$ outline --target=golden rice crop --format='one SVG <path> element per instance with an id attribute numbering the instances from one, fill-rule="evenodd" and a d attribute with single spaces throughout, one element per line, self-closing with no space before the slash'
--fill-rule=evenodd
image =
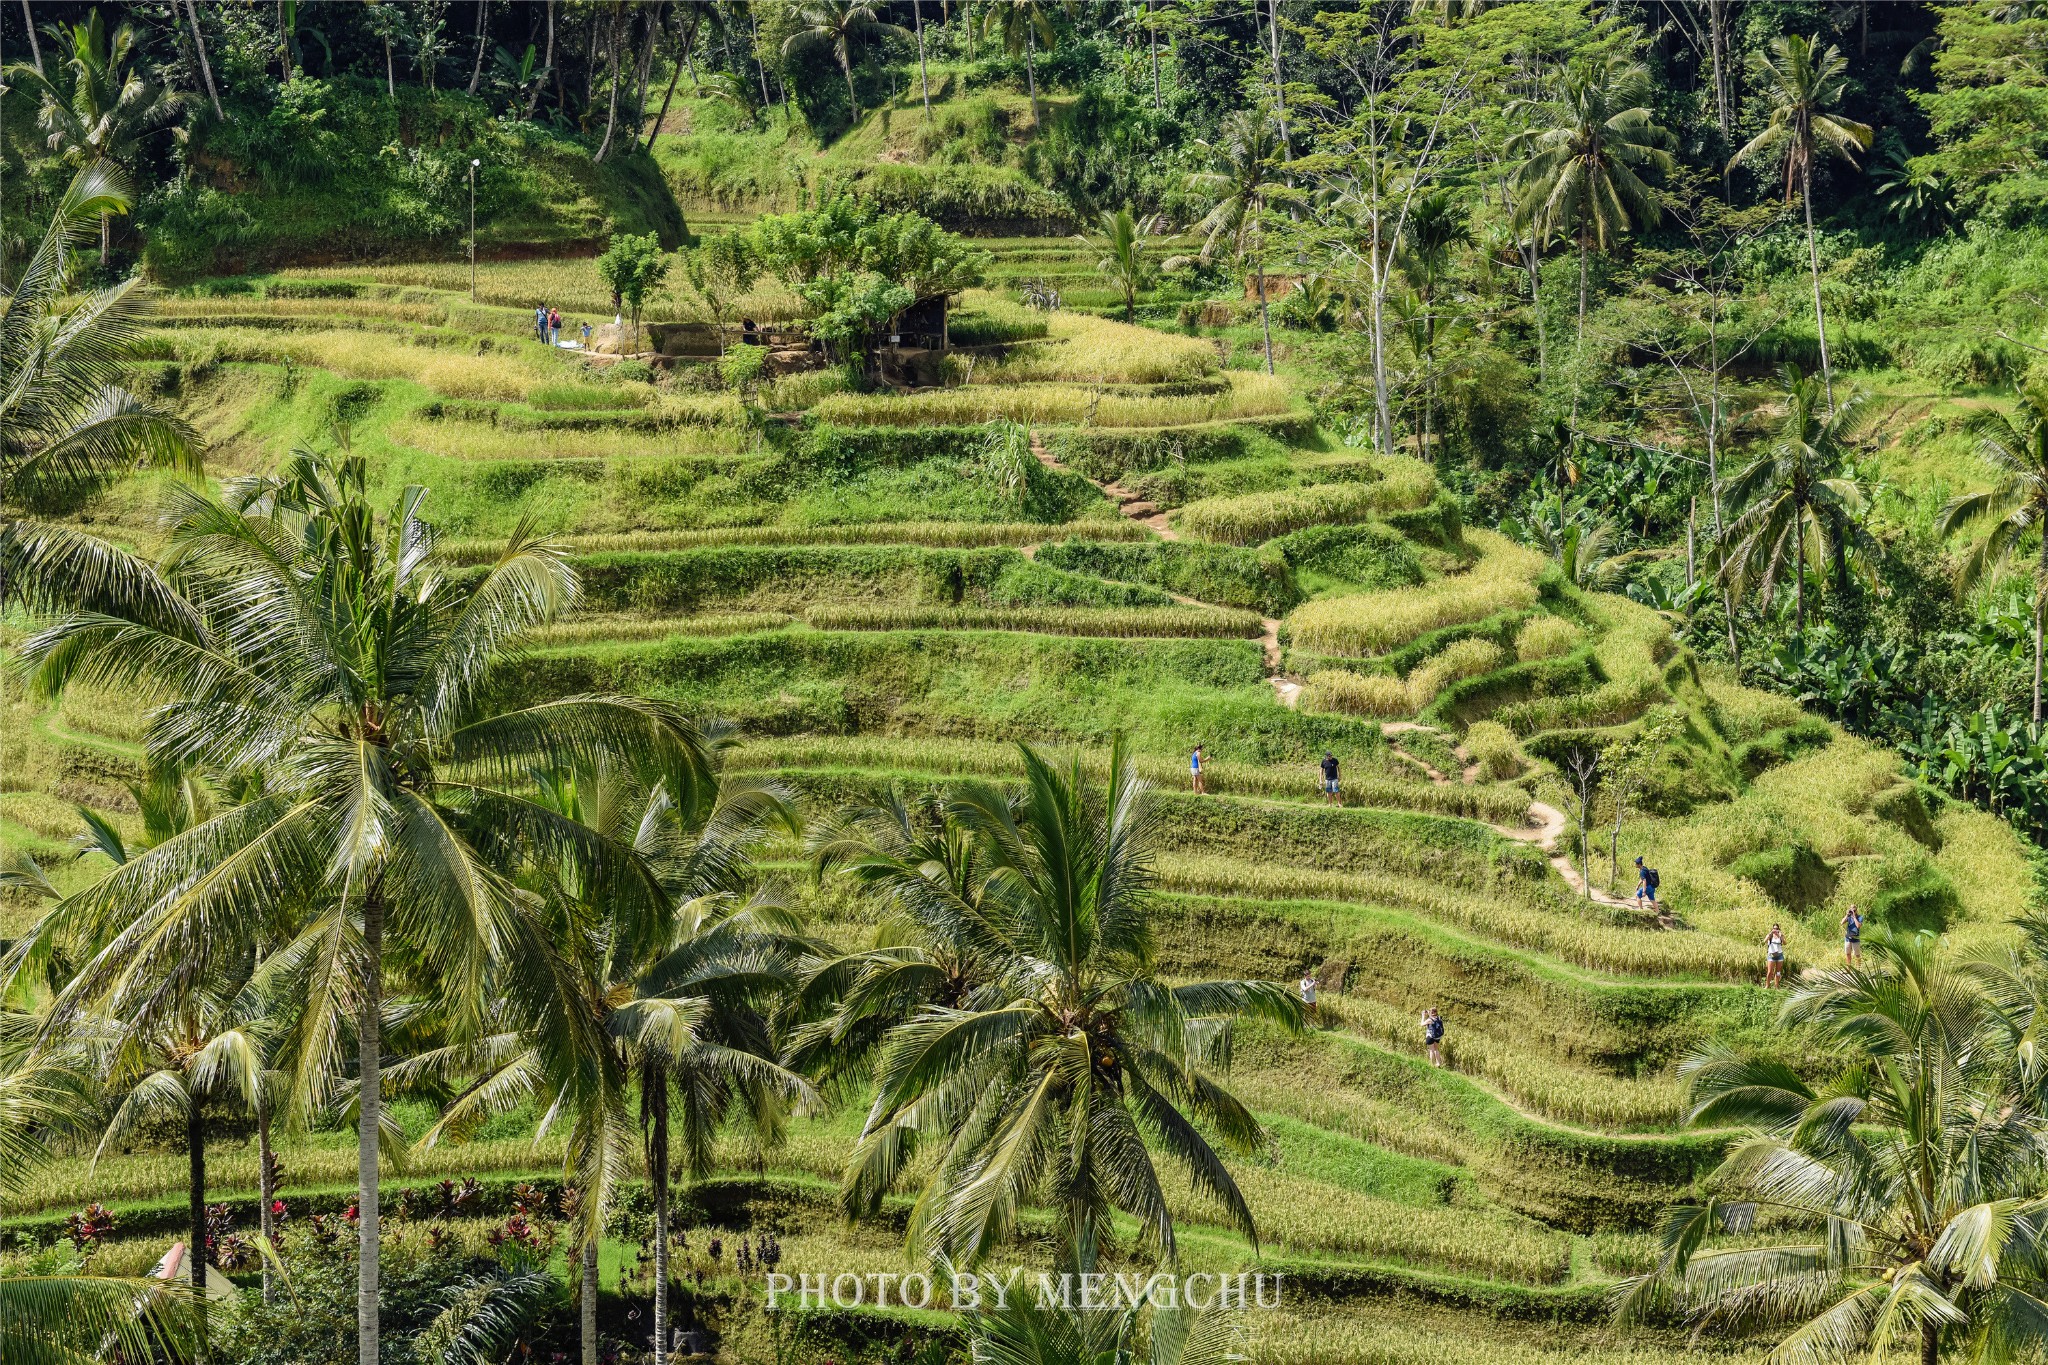
<path id="1" fill-rule="evenodd" d="M 1563 913 L 1558 899 L 1532 891 L 1493 886 L 1483 896 L 1428 880 L 1381 873 L 1338 873 L 1265 862 L 1255 864 L 1213 855 L 1177 855 L 1160 866 L 1164 887 L 1179 892 L 1241 895 L 1265 903 L 1297 899 L 1366 904 L 1409 912 L 1518 948 L 1534 951 L 1589 969 L 1637 976 L 1691 976 L 1730 980 L 1752 980 L 1757 956 L 1746 944 L 1696 930 L 1660 931 L 1614 924 L 1576 902 L 1568 902 L 1574 913 Z M 1527 798 L 1516 788 L 1477 788 L 1524 804 Z"/>
<path id="2" fill-rule="evenodd" d="M 1027 424 L 1078 425 L 1117 428 L 1178 426 L 1287 413 L 1297 410 L 1297 402 L 1284 379 L 1259 373 L 1230 372 L 1230 391 L 1218 394 L 1142 396 L 1094 392 L 1074 384 L 973 385 L 907 394 L 836 394 L 822 400 L 814 410 L 820 420 L 846 425 L 978 425 L 1001 417 Z"/>
<path id="3" fill-rule="evenodd" d="M 1380 479 L 1364 483 L 1347 482 L 1203 499 L 1185 505 L 1175 516 L 1175 525 L 1183 532 L 1208 541 L 1236 545 L 1250 545 L 1309 526 L 1327 524 L 1351 524 L 1399 510 L 1407 510 L 1427 503 L 1436 491 L 1433 478 L 1424 467 L 1418 473 L 1401 468 Z"/>
<path id="4" fill-rule="evenodd" d="M 737 456 L 752 451 L 756 439 L 742 428 L 700 424 L 680 424 L 651 430 L 614 427 L 546 433 L 495 425 L 490 422 L 403 416 L 385 426 L 385 435 L 398 444 L 447 458 L 469 460 L 527 460 L 544 457 L 644 460 L 693 456 Z"/>
<path id="5" fill-rule="evenodd" d="M 1569 652 L 1583 636 L 1583 630 L 1576 624 L 1563 618 L 1551 616 L 1536 616 L 1525 622 L 1517 634 L 1514 645 L 1517 658 L 1526 662 L 1556 657 Z"/>
<path id="6" fill-rule="evenodd" d="M 538 647 L 558 647 L 577 643 L 641 641 L 666 638 L 672 635 L 720 636 L 776 629 L 793 623 L 795 618 L 784 613 L 742 611 L 656 619 L 608 616 L 583 617 L 535 631 L 529 640 Z"/>
<path id="7" fill-rule="evenodd" d="M 1257 638 L 1264 628 L 1259 613 L 1241 610 L 1167 607 L 1107 608 L 1067 607 L 959 608 L 918 604 L 815 606 L 805 611 L 805 619 L 812 627 L 825 630 L 988 629 L 1088 636 L 1178 638 Z"/>
<path id="8" fill-rule="evenodd" d="M 1478 1020 L 1460 1019 L 1446 1046 L 1447 1065 L 1462 1073 L 1481 1077 L 1514 1097 L 1522 1105 L 1553 1120 L 1619 1131 L 1651 1131 L 1677 1127 L 1685 1108 L 1684 1090 L 1669 1073 L 1636 1080 L 1571 1066 L 1520 1039 L 1492 1036 Z M 1416 1046 L 1417 1019 L 1408 1011 L 1355 992 L 1327 1002 L 1323 1012 L 1327 1020 L 1340 1020 L 1346 1029 L 1381 1046 L 1398 1050 Z"/>
<path id="9" fill-rule="evenodd" d="M 1516 737 L 1503 725 L 1491 720 L 1482 720 L 1473 723 L 1466 731 L 1463 742 L 1467 754 L 1489 776 L 1497 780 L 1513 778 L 1523 770 L 1525 761 Z"/>
<path id="10" fill-rule="evenodd" d="M 1407 693 L 1410 707 L 1418 711 L 1428 705 L 1444 688 L 1452 683 L 1489 672 L 1500 665 L 1505 656 L 1503 650 L 1490 640 L 1467 639 L 1454 642 L 1413 669 L 1406 680 Z"/>
<path id="11" fill-rule="evenodd" d="M 1216 349 L 1204 339 L 1163 333 L 1083 313 L 1060 311 L 1047 316 L 1051 344 L 1021 347 L 999 361 L 979 363 L 973 371 L 973 383 L 1014 384 L 1061 381 L 1147 384 L 1198 379 L 1220 372 Z"/>
<path id="12" fill-rule="evenodd" d="M 1395 648 L 1438 628 L 1479 620 L 1496 612 L 1531 607 L 1538 599 L 1535 581 L 1545 562 L 1541 556 L 1492 532 L 1472 530 L 1466 536 L 1480 551 L 1479 559 L 1465 572 L 1413 587 L 1313 600 L 1297 608 L 1289 619 L 1294 644 L 1324 654 L 1366 656 Z"/>
<path id="13" fill-rule="evenodd" d="M 1664 680 L 1665 666 L 1677 649 L 1669 623 L 1658 612 L 1622 597 L 1604 596 L 1597 606 L 1607 628 L 1594 647 L 1594 657 L 1606 681 L 1590 691 L 1572 695 L 1533 698 L 1502 707 L 1496 717 L 1520 735 L 1566 725 L 1606 726 L 1628 722 L 1669 696 Z"/>
<path id="14" fill-rule="evenodd" d="M 1071 536 L 1116 540 L 1139 540 L 1150 534 L 1145 527 L 1120 518 L 1115 521 L 1092 521 L 1057 524 L 1029 523 L 928 522 L 872 523 L 802 527 L 756 526 L 637 531 L 598 535 L 554 537 L 555 542 L 574 555 L 629 551 L 648 552 L 728 545 L 857 545 L 912 544 L 940 548 L 968 548 L 1031 544 Z M 503 539 L 469 538 L 443 542 L 443 550 L 455 563 L 474 564 L 492 561 L 504 549 Z"/>
<path id="15" fill-rule="evenodd" d="M 394 334 L 356 330 L 280 331 L 232 327 L 207 330 L 206 344 L 217 348 L 220 360 L 297 364 L 326 370 L 352 379 L 410 379 L 442 395 L 461 398 L 519 400 L 534 386 L 564 377 L 568 361 L 541 354 L 538 349 L 474 354 L 449 348 L 411 344 Z"/>
<path id="16" fill-rule="evenodd" d="M 1806 714 L 1795 700 L 1781 695 L 1746 687 L 1719 670 L 1702 669 L 1702 685 L 1713 705 L 1720 729 L 1733 744 L 1755 740 L 1768 732 L 1798 723 Z"/>
<path id="17" fill-rule="evenodd" d="M 811 769 L 864 769 L 883 774 L 898 772 L 1009 777 L 1016 773 L 1017 753 L 1014 745 L 931 736 L 910 738 L 794 736 L 742 743 L 728 760 L 736 770 Z M 1520 823 L 1529 800 L 1519 789 L 1482 784 L 1441 786 L 1346 776 L 1345 803 L 1377 808 L 1405 809 L 1512 824 Z M 1207 788 L 1214 794 L 1316 799 L 1320 794 L 1318 769 L 1308 761 L 1288 768 L 1214 761 L 1203 766 Z M 1187 783 L 1185 759 L 1141 754 L 1134 759 L 1140 775 L 1158 787 L 1179 788 Z M 1082 754 L 1085 767 L 1099 776 L 1106 772 L 1106 753 L 1093 749 Z M 1187 861 L 1176 853 L 1175 863 Z"/>
<path id="18" fill-rule="evenodd" d="M 1399 717 L 1411 714 L 1408 689 L 1400 679 L 1386 675 L 1360 674 L 1343 670 L 1322 670 L 1308 674 L 1299 703 L 1304 710 L 1376 717 Z"/>
<path id="19" fill-rule="evenodd" d="M 481 304 L 528 311 L 544 303 L 562 309 L 566 331 L 583 322 L 608 322 L 614 314 L 609 288 L 600 280 L 591 256 L 568 256 L 545 259 L 477 263 L 476 299 Z M 465 260 L 298 268 L 278 272 L 282 278 L 354 280 L 446 291 L 467 301 L 471 269 Z M 733 316 L 750 316 L 760 320 L 783 320 L 803 316 L 803 302 L 771 278 L 765 278 L 735 302 Z M 643 322 L 702 320 L 701 311 L 686 287 L 673 284 L 651 296 L 643 312 Z"/>

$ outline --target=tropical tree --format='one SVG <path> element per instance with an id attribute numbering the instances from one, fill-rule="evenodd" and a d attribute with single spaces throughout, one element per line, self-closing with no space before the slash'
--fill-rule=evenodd
<path id="1" fill-rule="evenodd" d="M 1261 1150 L 1267 1136 L 1251 1113 L 1206 1073 L 1227 1051 L 1231 1020 L 1252 1016 L 1299 1029 L 1301 1006 L 1273 982 L 1217 981 L 1168 986 L 1156 976 L 1149 921 L 1153 819 L 1145 787 L 1120 741 L 1112 753 L 1107 791 L 1092 793 L 1079 755 L 1064 772 L 1024 747 L 1025 791 L 1014 801 L 985 784 L 959 790 L 952 807 L 980 844 L 990 944 L 1003 955 L 993 1002 L 970 997 L 957 1006 L 931 1005 L 889 1033 L 878 1060 L 876 1097 L 845 1173 L 844 1201 L 852 1214 L 871 1213 L 923 1144 L 939 1148 L 908 1228 L 912 1248 L 969 1265 L 1014 1231 L 1024 1202 L 1040 1194 L 1058 1213 L 1074 1266 L 1091 1270 L 1115 1209 L 1137 1217 L 1146 1240 L 1169 1262 L 1176 1252 L 1173 1224 L 1146 1136 L 1190 1171 L 1195 1187 L 1222 1206 L 1234 1227 L 1257 1240 L 1250 1208 L 1196 1119 L 1239 1153 Z"/>
<path id="2" fill-rule="evenodd" d="M 1673 167 L 1672 134 L 1654 120 L 1650 74 L 1642 65 L 1616 58 L 1568 76 L 1558 97 L 1526 108 L 1532 125 L 1512 140 L 1509 153 L 1523 158 L 1514 175 L 1517 226 L 1533 226 L 1540 235 L 1569 234 L 1576 240 L 1579 258 L 1579 335 L 1582 342 L 1588 302 L 1588 266 L 1591 252 L 1638 225 L 1653 226 L 1661 219 L 1657 200 L 1638 170 L 1665 172 Z"/>
<path id="3" fill-rule="evenodd" d="M 1855 153 L 1872 145 L 1872 128 L 1827 110 L 1841 99 L 1847 81 L 1847 61 L 1832 43 L 1822 50 L 1818 40 L 1791 33 L 1775 39 L 1764 64 L 1772 106 L 1771 118 L 1764 130 L 1734 154 L 1731 167 L 1772 152 L 1783 152 L 1785 203 L 1790 203 L 1796 185 L 1803 201 L 1814 307 L 1823 379 L 1830 407 L 1834 403 L 1831 371 L 1819 277 L 1812 199 L 1812 172 L 1816 156 L 1836 155 L 1854 167 Z"/>
<path id="4" fill-rule="evenodd" d="M 1662 1229 L 1663 1252 L 1656 1270 L 1628 1285 L 1617 1304 L 1624 1320 L 1658 1307 L 1677 1307 L 1700 1328 L 1790 1325 L 1772 1357 L 1792 1362 L 1848 1362 L 1915 1348 L 1923 1365 L 1937 1365 L 1946 1338 L 1980 1361 L 2036 1352 L 2048 1335 L 2048 1237 L 2040 1194 L 2042 1114 L 2025 1052 L 1976 974 L 1943 959 L 1931 938 L 1866 942 L 1864 963 L 1822 974 L 1795 989 L 1784 1009 L 1788 1022 L 1809 1021 L 1854 1060 L 1825 1084 L 1810 1084 L 1789 1065 L 1716 1048 L 1688 1060 L 1695 1124 L 1738 1127 L 1739 1135 L 1705 1185 L 1709 1200 L 1669 1210 Z M 1760 1213 L 1789 1234 L 1760 1245 L 1716 1247 L 1722 1233 L 1753 1228 Z"/>
<path id="5" fill-rule="evenodd" d="M 132 172 L 135 155 L 146 135 L 168 126 L 180 142 L 186 131 L 175 123 L 185 109 L 184 97 L 144 75 L 140 32 L 125 21 L 109 35 L 99 9 L 93 9 L 85 22 L 61 31 L 71 47 L 61 65 L 67 76 L 52 80 L 36 67 L 8 67 L 4 78 L 39 99 L 37 122 L 51 151 L 82 167 L 105 161 Z M 103 267 L 109 258 L 111 221 L 117 209 L 108 206 L 100 214 L 100 260 Z"/>
<path id="6" fill-rule="evenodd" d="M 1614 524 L 1596 519 L 1583 499 L 1575 499 L 1568 505 L 1561 494 L 1554 492 L 1542 500 L 1526 523 L 1510 520 L 1505 529 L 1542 549 L 1557 565 L 1567 581 L 1578 587 L 1597 590 L 1610 586 L 1623 568 L 1613 553 Z"/>
<path id="7" fill-rule="evenodd" d="M 1097 261 L 1096 270 L 1114 282 L 1123 294 L 1126 322 L 1134 322 L 1135 296 L 1149 281 L 1150 267 L 1144 256 L 1143 239 L 1157 229 L 1157 217 L 1137 217 L 1127 205 L 1117 211 L 1103 213 L 1100 218 L 1098 244 L 1105 254 Z"/>
<path id="8" fill-rule="evenodd" d="M 1419 307 L 1420 349 L 1425 366 L 1421 449 L 1428 453 L 1434 422 L 1439 314 L 1436 296 L 1458 247 L 1470 245 L 1473 239 L 1464 208 L 1450 190 L 1438 188 L 1417 196 L 1410 206 L 1402 226 L 1397 260 L 1415 290 Z"/>
<path id="9" fill-rule="evenodd" d="M 1042 40 L 1049 48 L 1056 40 L 1051 14 L 1052 6 L 1043 0 L 993 0 L 983 15 L 985 30 L 997 38 L 1006 53 L 1013 58 L 1022 55 L 1026 64 L 1027 84 L 1033 113 L 1034 129 L 1041 128 L 1043 123 L 1035 77 L 1035 48 Z"/>
<path id="10" fill-rule="evenodd" d="M 935 792 L 909 802 L 893 790 L 884 801 L 826 818 L 813 828 L 810 851 L 818 874 L 847 876 L 887 909 L 866 947 L 818 959 L 806 965 L 801 988 L 785 1010 L 792 1027 L 785 1052 L 791 1066 L 849 1089 L 863 1078 L 888 1031 L 929 1008 L 985 1007 L 1002 1001 L 999 982 L 1013 954 L 1000 929 L 1002 914 L 983 845 L 961 814 Z"/>
<path id="11" fill-rule="evenodd" d="M 1274 196 L 1285 189 L 1274 177 L 1280 145 L 1272 121 L 1257 111 L 1235 110 L 1223 119 L 1215 142 L 1197 141 L 1197 147 L 1208 160 L 1210 168 L 1189 176 L 1190 187 L 1207 198 L 1212 206 L 1196 227 L 1203 237 L 1202 260 L 1212 260 L 1219 247 L 1227 247 L 1235 261 L 1250 259 L 1255 276 L 1263 331 L 1267 373 L 1274 371 L 1267 285 L 1264 268 L 1266 210 Z"/>
<path id="12" fill-rule="evenodd" d="M 881 5 L 875 0 L 804 0 L 795 13 L 799 27 L 782 45 L 785 58 L 807 47 L 827 44 L 842 71 L 848 93 L 853 123 L 858 124 L 862 114 L 851 72 L 857 43 L 907 33 L 901 26 L 880 19 Z"/>
<path id="13" fill-rule="evenodd" d="M 1982 521 L 1991 522 L 1984 535 L 1958 565 L 1955 576 L 1958 592 L 1966 592 L 2019 556 L 2022 544 L 2043 535 L 2043 542 L 2036 554 L 2033 624 L 2033 720 L 2038 723 L 2043 718 L 2043 617 L 2048 608 L 2048 511 L 2048 392 L 2022 390 L 2011 416 L 1987 409 L 1974 415 L 1970 427 L 1982 456 L 1997 472 L 1997 482 L 1989 489 L 1956 497 L 1940 510 L 1935 525 L 1937 535 L 1945 538 L 1957 529 Z"/>
<path id="14" fill-rule="evenodd" d="M 1017 1293 L 999 1307 L 962 1314 L 972 1361 L 1004 1365 L 1219 1365 L 1244 1359 L 1241 1327 L 1229 1313 L 1178 1306 L 1148 1308 L 1135 1304 L 1093 1309 L 1043 1301 L 1035 1294 Z"/>
<path id="15" fill-rule="evenodd" d="M 619 905 L 665 903 L 660 883 L 542 803 L 516 792 L 531 770 L 610 763 L 674 782 L 703 765 L 695 729 L 661 704 L 617 696 L 547 697 L 519 707 L 492 701 L 498 665 L 526 634 L 574 604 L 578 579 L 560 554 L 522 528 L 467 591 L 450 579 L 416 487 L 403 492 L 386 518 L 373 513 L 363 460 L 295 453 L 277 476 L 234 482 L 224 503 L 182 486 L 170 490 L 164 562 L 128 603 L 72 612 L 23 644 L 31 688 L 47 697 L 72 684 L 149 688 L 167 700 L 153 713 L 147 748 L 157 762 L 266 775 L 262 792 L 138 856 L 63 903 L 72 933 L 107 946 L 81 971 L 78 989 L 116 1017 L 140 1017 L 175 995 L 177 982 L 243 956 L 259 938 L 287 942 L 313 966 L 294 1046 L 302 1073 L 317 1074 L 338 1056 L 353 1011 L 359 1148 L 359 1359 L 378 1359 L 378 1206 L 385 970 L 401 946 L 406 978 L 460 1030 L 481 1033 L 492 1001 L 538 1012 L 561 992 L 559 953 L 530 896 L 510 878 L 517 867 L 579 857 L 601 881 L 598 897 Z M 295 1085 L 295 1103 L 310 1107 L 332 1092 Z"/>
<path id="16" fill-rule="evenodd" d="M 0 602 L 19 594 L 37 601 L 87 601 L 122 584 L 133 585 L 147 576 L 135 558 L 75 529 L 43 523 L 21 515 L 24 503 L 33 506 L 77 496 L 145 465 L 195 474 L 201 470 L 201 440 L 188 424 L 138 399 L 118 383 L 141 328 L 140 276 L 78 297 L 72 293 L 81 249 L 102 214 L 127 212 L 132 199 L 119 167 L 103 160 L 77 172 L 54 209 L 50 224 L 0 308 Z"/>
<path id="17" fill-rule="evenodd" d="M 1808 568 L 1824 576 L 1832 566 L 1838 586 L 1846 586 L 1851 554 L 1870 544 L 1862 520 L 1871 498 L 1855 466 L 1853 444 L 1879 416 L 1864 394 L 1854 394 L 1831 410 L 1820 385 L 1788 365 L 1784 371 L 1786 411 L 1767 449 L 1733 478 L 1727 488 L 1731 502 L 1745 509 L 1728 526 L 1720 547 L 1721 569 L 1741 592 L 1757 584 L 1767 611 L 1779 580 L 1790 574 L 1795 590 L 1795 631 L 1803 638 L 1806 618 L 1805 581 Z"/>
<path id="18" fill-rule="evenodd" d="M 795 983 L 794 965 L 817 950 L 778 902 L 755 892 L 754 853 L 772 830 L 797 828 L 787 792 L 771 783 L 707 771 L 677 790 L 608 766 L 586 773 L 537 773 L 541 801 L 588 831 L 588 838 L 643 861 L 671 898 L 659 906 L 594 900 L 606 879 L 579 855 L 554 867 L 555 921 L 573 998 L 553 1001 L 540 1016 L 505 1014 L 501 1033 L 423 1055 L 398 1069 L 407 1078 L 474 1071 L 473 1079 L 425 1140 L 464 1135 L 488 1117 L 534 1099 L 572 1124 L 565 1176 L 581 1196 L 578 1246 L 583 1258 L 582 1343 L 584 1360 L 596 1360 L 597 1241 L 625 1170 L 629 1096 L 637 1091 L 644 1156 L 654 1202 L 656 1362 L 667 1355 L 669 1208 L 672 1115 L 680 1119 L 686 1173 L 695 1180 L 713 1173 L 715 1135 L 729 1119 L 741 1119 L 766 1143 L 780 1135 L 782 1103 L 790 1096 L 813 1097 L 807 1082 L 779 1065 L 768 1016 Z M 707 735 L 706 755 L 714 764 L 727 736 Z"/>

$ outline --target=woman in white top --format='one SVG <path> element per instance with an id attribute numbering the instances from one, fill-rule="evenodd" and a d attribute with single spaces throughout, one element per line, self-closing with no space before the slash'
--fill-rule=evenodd
<path id="1" fill-rule="evenodd" d="M 1764 983 L 1767 987 L 1783 985 L 1782 980 L 1785 953 L 1785 937 L 1780 925 L 1774 923 L 1766 939 L 1766 974 Z"/>

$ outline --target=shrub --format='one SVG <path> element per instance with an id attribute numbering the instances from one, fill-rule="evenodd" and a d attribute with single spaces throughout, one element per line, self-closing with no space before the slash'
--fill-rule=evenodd
<path id="1" fill-rule="evenodd" d="M 1742 855 L 1729 864 L 1729 873 L 1757 884 L 1779 906 L 1791 912 L 1802 912 L 1824 904 L 1834 891 L 1836 873 L 1811 845 L 1802 840 L 1793 840 L 1783 845 Z"/>
<path id="2" fill-rule="evenodd" d="M 975 371 L 975 383 L 1011 384 L 1041 382 L 1075 382 L 1156 384 L 1197 379 L 1216 374 L 1220 368 L 1214 347 L 1197 338 L 1171 336 L 1112 320 L 1071 312 L 1050 314 L 1048 331 L 1057 344 L 1021 349 Z"/>
<path id="3" fill-rule="evenodd" d="M 1536 616 L 1527 621 L 1515 637 L 1514 646 L 1516 657 L 1526 663 L 1556 657 L 1569 652 L 1579 641 L 1584 632 L 1578 625 L 1563 618 L 1551 616 Z"/>
<path id="4" fill-rule="evenodd" d="M 1312 601 L 1295 610 L 1289 623 L 1294 644 L 1321 653 L 1355 657 L 1381 653 L 1441 627 L 1480 620 L 1498 611 L 1531 608 L 1539 598 L 1535 580 L 1545 563 L 1541 556 L 1493 533 L 1474 531 L 1469 538 L 1482 551 L 1479 560 L 1463 573 L 1428 583 L 1419 588 L 1375 592 Z"/>
<path id="5" fill-rule="evenodd" d="M 1326 670 L 1309 674 L 1300 700 L 1303 707 L 1312 710 L 1375 717 L 1400 717 L 1411 713 L 1408 688 L 1398 679 L 1383 675 L 1364 675 L 1342 670 Z"/>
<path id="6" fill-rule="evenodd" d="M 1345 483 L 1205 499 L 1182 508 L 1176 519 L 1181 531 L 1209 541 L 1239 545 L 1254 544 L 1313 525 L 1363 522 L 1387 511 L 1427 501 L 1434 491 L 1433 477 L 1423 468 L 1420 474 L 1393 475 L 1370 483 Z"/>
<path id="7" fill-rule="evenodd" d="M 1064 635 L 1145 638 L 1255 638 L 1263 627 L 1257 613 L 1178 607 L 1091 608 L 1087 607 L 954 607 L 907 603 L 811 607 L 804 617 L 813 628 L 836 630 L 909 630 L 914 629 L 1005 630 Z"/>
<path id="8" fill-rule="evenodd" d="M 1464 748 L 1473 761 L 1481 766 L 1486 775 L 1496 780 L 1505 780 L 1518 776 L 1524 765 L 1524 759 L 1515 737 L 1506 727 L 1494 721 L 1477 721 L 1469 727 L 1464 738 Z"/>

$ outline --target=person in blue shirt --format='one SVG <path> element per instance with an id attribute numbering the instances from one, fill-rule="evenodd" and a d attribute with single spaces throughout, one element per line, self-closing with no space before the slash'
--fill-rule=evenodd
<path id="1" fill-rule="evenodd" d="M 1193 793 L 1206 794 L 1206 787 L 1204 775 L 1204 746 L 1198 743 L 1191 752 L 1190 759 L 1191 782 Z"/>
<path id="2" fill-rule="evenodd" d="M 1864 920 L 1857 906 L 1852 904 L 1843 918 L 1845 963 L 1852 966 L 1860 962 L 1860 935 Z"/>
<path id="3" fill-rule="evenodd" d="M 1640 910 L 1646 901 L 1650 908 L 1655 908 L 1660 880 L 1658 872 L 1653 868 L 1645 866 L 1644 860 L 1640 855 L 1633 860 L 1639 876 L 1639 883 L 1635 895 Z"/>

